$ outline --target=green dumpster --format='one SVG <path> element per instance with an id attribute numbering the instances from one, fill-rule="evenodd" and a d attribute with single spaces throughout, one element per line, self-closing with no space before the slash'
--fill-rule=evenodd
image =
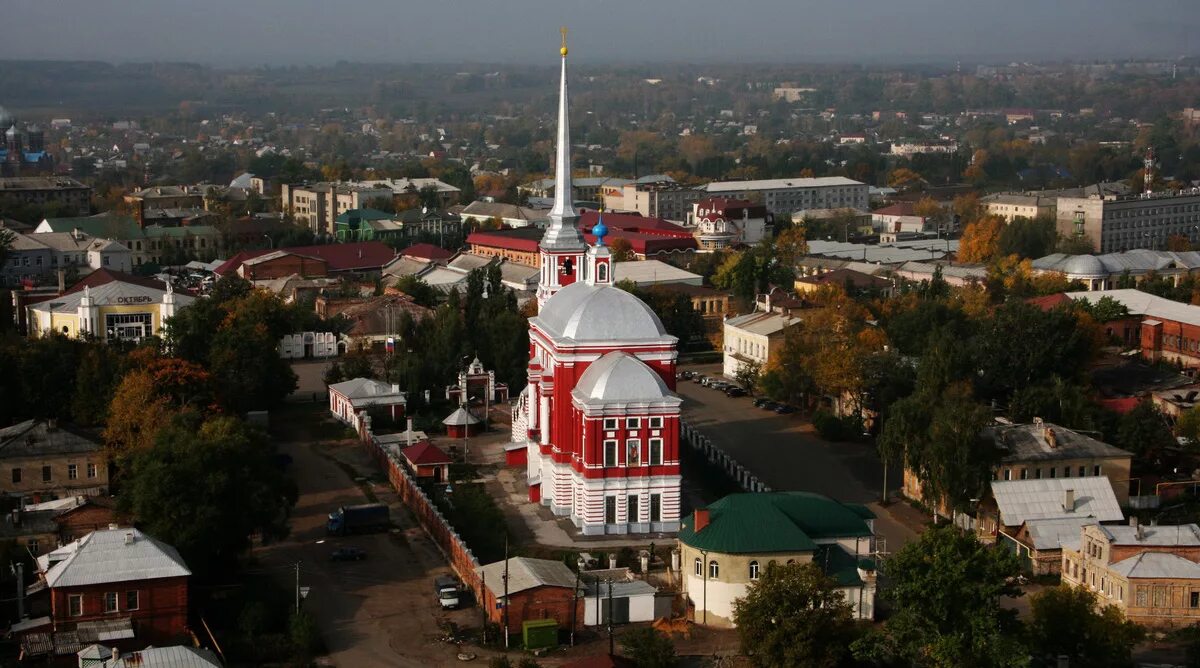
<path id="1" fill-rule="evenodd" d="M 525 650 L 532 650 L 552 647 L 558 645 L 558 622 L 552 619 L 525 621 L 522 626 L 522 633 Z"/>

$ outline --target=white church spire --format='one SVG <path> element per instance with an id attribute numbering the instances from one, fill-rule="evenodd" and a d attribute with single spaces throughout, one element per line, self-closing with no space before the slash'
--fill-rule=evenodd
<path id="1" fill-rule="evenodd" d="M 555 162 L 555 196 L 553 206 L 549 215 L 550 223 L 541 242 L 542 247 L 549 250 L 573 250 L 586 248 L 585 240 L 575 225 L 579 217 L 573 205 L 571 171 L 567 84 L 567 64 L 566 27 L 562 31 L 560 91 L 557 132 L 557 146 Z"/>

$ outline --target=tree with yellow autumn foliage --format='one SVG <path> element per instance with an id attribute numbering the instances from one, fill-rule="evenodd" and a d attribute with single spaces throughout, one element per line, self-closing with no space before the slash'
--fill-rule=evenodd
<path id="1" fill-rule="evenodd" d="M 958 261 L 965 263 L 987 263 L 996 256 L 1001 232 L 1004 227 L 1004 219 L 994 216 L 985 216 L 974 222 L 967 225 L 964 230 L 959 242 Z"/>

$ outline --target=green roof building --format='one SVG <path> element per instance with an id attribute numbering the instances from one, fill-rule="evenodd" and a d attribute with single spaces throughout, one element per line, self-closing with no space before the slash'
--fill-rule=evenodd
<path id="1" fill-rule="evenodd" d="M 727 496 L 683 520 L 678 535 L 684 591 L 695 611 L 694 618 L 697 623 L 719 627 L 733 626 L 733 601 L 744 596 L 748 587 L 773 565 L 815 562 L 834 580 L 853 607 L 857 619 L 873 619 L 876 582 L 874 560 L 874 514 L 864 505 L 842 503 L 819 494 L 802 492 L 774 492 L 770 493 L 743 493 Z"/>

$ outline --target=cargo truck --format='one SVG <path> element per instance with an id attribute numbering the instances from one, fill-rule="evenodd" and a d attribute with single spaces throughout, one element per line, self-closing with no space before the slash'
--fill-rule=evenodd
<path id="1" fill-rule="evenodd" d="M 390 526 L 389 507 L 385 504 L 379 503 L 367 504 L 340 507 L 328 515 L 327 533 L 331 535 L 343 535 L 357 533 L 368 533 L 388 530 Z"/>

